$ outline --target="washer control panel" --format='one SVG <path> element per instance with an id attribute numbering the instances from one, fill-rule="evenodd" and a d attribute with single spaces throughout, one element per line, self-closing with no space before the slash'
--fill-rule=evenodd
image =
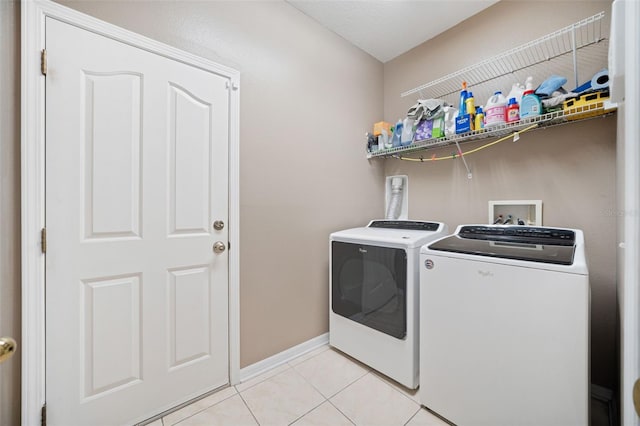
<path id="1" fill-rule="evenodd" d="M 569 246 L 575 244 L 575 234 L 572 230 L 538 227 L 516 226 L 493 226 L 487 225 L 483 226 L 470 225 L 472 226 L 464 226 L 459 230 L 458 235 L 463 238 L 502 241 L 530 244 L 544 244 Z"/>

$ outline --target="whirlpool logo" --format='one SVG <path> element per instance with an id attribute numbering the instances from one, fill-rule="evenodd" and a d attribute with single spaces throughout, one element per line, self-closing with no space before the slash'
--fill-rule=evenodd
<path id="1" fill-rule="evenodd" d="M 433 269 L 434 265 L 434 264 L 433 260 L 430 259 L 426 259 L 424 263 L 425 267 L 429 270 Z"/>
<path id="2" fill-rule="evenodd" d="M 367 250 L 362 248 L 359 248 L 359 252 L 362 253 L 367 253 Z"/>

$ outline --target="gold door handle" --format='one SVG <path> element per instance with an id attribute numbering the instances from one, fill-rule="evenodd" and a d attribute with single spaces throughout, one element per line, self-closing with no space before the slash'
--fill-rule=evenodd
<path id="1" fill-rule="evenodd" d="M 17 347 L 17 343 L 13 338 L 9 337 L 2 337 L 0 340 L 0 363 L 1 363 L 12 357 L 15 352 Z"/>
<path id="2" fill-rule="evenodd" d="M 223 242 L 219 241 L 218 241 L 214 243 L 213 248 L 214 253 L 218 254 L 224 252 L 226 248 L 226 246 Z"/>

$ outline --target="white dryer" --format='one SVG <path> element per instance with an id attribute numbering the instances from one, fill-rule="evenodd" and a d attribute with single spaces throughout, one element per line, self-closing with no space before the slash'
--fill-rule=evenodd
<path id="1" fill-rule="evenodd" d="M 422 245 L 446 235 L 449 230 L 444 223 L 401 220 L 374 220 L 364 227 L 335 232 L 330 235 L 330 305 L 329 314 L 330 344 L 407 387 L 413 389 L 418 386 L 419 334 L 418 306 L 419 302 L 419 252 Z"/>
<path id="2" fill-rule="evenodd" d="M 519 226 L 465 225 L 458 227 L 455 234 L 424 246 L 421 250 L 421 304 L 420 398 L 423 405 L 459 426 L 541 426 L 589 425 L 589 374 L 590 293 L 583 234 L 580 230 Z"/>

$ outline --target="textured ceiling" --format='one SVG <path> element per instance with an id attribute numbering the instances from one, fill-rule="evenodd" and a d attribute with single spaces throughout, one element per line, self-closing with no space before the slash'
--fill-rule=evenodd
<path id="1" fill-rule="evenodd" d="M 289 4 L 376 58 L 382 62 L 386 62 L 443 32 L 497 2 L 497 0 L 293 0 L 286 0 Z"/>

